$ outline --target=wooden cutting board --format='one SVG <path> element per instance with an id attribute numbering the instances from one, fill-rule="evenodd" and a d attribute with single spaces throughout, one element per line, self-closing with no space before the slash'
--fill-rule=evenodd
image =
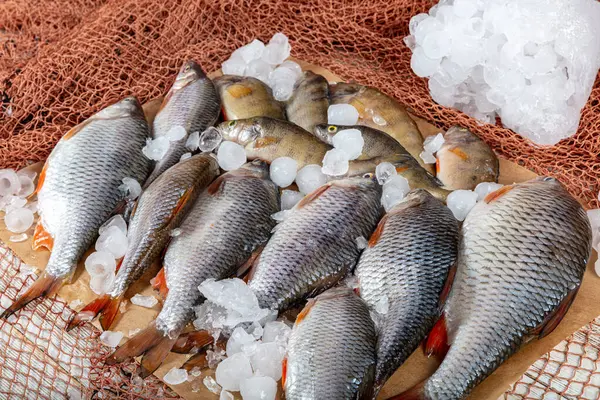
<path id="1" fill-rule="evenodd" d="M 597 289 L 600 279 L 594 272 L 593 264 L 597 256 L 595 252 L 586 272 L 583 284 L 573 305 L 562 322 L 554 332 L 543 339 L 532 343 L 524 348 L 500 367 L 487 379 L 475 389 L 469 399 L 486 399 L 495 400 L 511 386 L 540 356 L 549 351 L 563 339 L 600 314 L 600 293 Z M 437 367 L 437 361 L 425 357 L 419 348 L 390 379 L 381 392 L 379 398 L 384 399 L 401 392 L 428 377 Z M 156 316 L 160 310 L 160 304 L 150 309 L 129 304 L 128 310 L 117 322 L 111 330 L 124 332 L 124 342 L 130 330 L 146 327 Z M 57 295 L 68 302 L 78 299 L 82 302 L 77 311 L 97 296 L 89 288 L 89 277 L 81 262 L 72 284 L 65 285 Z M 13 234 L 7 231 L 2 218 L 0 218 L 0 239 L 9 245 L 24 262 L 43 270 L 48 260 L 49 252 L 45 251 L 32 252 L 30 239 L 20 243 L 13 243 L 8 240 Z M 505 184 L 525 181 L 535 177 L 534 173 L 509 161 L 500 158 L 500 173 L 499 182 Z M 145 295 L 154 294 L 148 282 L 157 273 L 160 266 L 157 262 L 128 292 L 127 299 L 137 293 Z M 171 387 L 182 397 L 188 399 L 219 398 L 206 390 L 202 384 L 199 391 L 193 392 L 190 382 Z M 181 366 L 188 356 L 171 353 L 155 374 L 161 379 L 171 368 Z M 298 61 L 304 69 L 311 70 L 324 76 L 332 83 L 340 80 L 337 76 L 322 68 Z M 418 117 L 414 117 L 422 133 L 426 136 L 438 133 L 440 129 Z M 160 105 L 160 98 L 146 104 L 143 109 L 152 120 Z M 208 370 L 202 372 L 202 376 L 214 375 L 214 371 Z M 41 170 L 41 163 L 27 168 Z M 214 72 L 211 76 L 218 76 L 221 72 Z M 33 226 L 28 233 L 30 237 L 33 233 Z"/>

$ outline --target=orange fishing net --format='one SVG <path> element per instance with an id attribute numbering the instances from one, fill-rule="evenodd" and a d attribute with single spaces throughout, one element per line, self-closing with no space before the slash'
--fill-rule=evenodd
<path id="1" fill-rule="evenodd" d="M 597 117 L 600 111 L 600 85 L 596 85 L 583 115 L 578 134 L 554 147 L 537 147 L 506 129 L 491 125 L 479 126 L 477 122 L 458 111 L 436 105 L 428 94 L 426 81 L 415 76 L 410 69 L 410 50 L 402 43 L 411 16 L 429 9 L 437 1 L 429 0 L 370 1 L 352 3 L 340 0 L 300 1 L 276 0 L 159 1 L 153 0 L 7 0 L 0 4 L 0 86 L 4 110 L 0 114 L 0 167 L 20 167 L 30 161 L 43 160 L 57 141 L 69 128 L 103 107 L 129 94 L 134 94 L 144 101 L 164 93 L 181 63 L 188 58 L 194 58 L 210 71 L 218 68 L 234 49 L 256 38 L 267 40 L 279 30 L 290 37 L 293 56 L 327 68 L 345 79 L 375 86 L 405 103 L 418 115 L 443 128 L 458 124 L 468 127 L 487 141 L 499 154 L 533 170 L 537 173 L 555 176 L 591 207 L 598 207 L 596 196 L 600 187 L 597 181 L 600 171 L 600 124 Z"/>

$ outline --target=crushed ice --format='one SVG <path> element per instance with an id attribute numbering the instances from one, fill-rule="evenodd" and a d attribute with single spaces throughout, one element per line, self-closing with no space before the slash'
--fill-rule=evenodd
<path id="1" fill-rule="evenodd" d="M 164 382 L 170 385 L 177 385 L 187 381 L 188 375 L 187 370 L 174 367 L 166 373 L 163 377 Z"/>
<path id="2" fill-rule="evenodd" d="M 107 330 L 105 330 L 99 337 L 101 342 L 106 345 L 113 348 L 117 347 L 123 337 L 124 336 L 122 332 L 115 332 Z"/>
<path id="3" fill-rule="evenodd" d="M 153 296 L 148 296 L 140 295 L 139 293 L 130 298 L 131 303 L 139 306 L 147 308 L 151 308 L 155 306 L 158 302 L 158 300 Z"/>
<path id="4" fill-rule="evenodd" d="M 166 154 L 170 146 L 170 142 L 168 137 L 164 136 L 160 136 L 154 139 L 148 138 L 146 144 L 142 150 L 143 154 L 148 158 L 152 160 L 158 161 L 162 159 Z"/>

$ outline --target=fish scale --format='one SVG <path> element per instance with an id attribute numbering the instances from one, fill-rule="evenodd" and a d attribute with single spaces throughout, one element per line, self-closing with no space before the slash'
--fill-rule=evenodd
<path id="1" fill-rule="evenodd" d="M 458 242 L 458 223 L 448 208 L 423 189 L 418 189 L 410 192 L 403 201 L 392 208 L 382 220 L 368 247 L 363 253 L 357 265 L 355 274 L 359 281 L 360 295 L 372 309 L 381 301 L 388 301 L 389 309 L 387 313 L 381 316 L 377 354 L 376 391 L 380 389 L 385 382 L 419 345 L 433 326 L 440 313 L 439 307 L 440 297 L 450 268 L 456 261 Z"/>
<path id="2" fill-rule="evenodd" d="M 458 268 L 453 287 L 445 309 L 450 349 L 440 367 L 423 385 L 418 398 L 435 399 L 458 399 L 466 397 L 470 391 L 524 344 L 536 336 L 547 318 L 558 312 L 559 318 L 565 312 L 581 282 L 591 250 L 591 228 L 584 210 L 565 190 L 560 183 L 551 178 L 540 178 L 512 186 L 505 194 L 499 191 L 488 196 L 488 201 L 478 203 L 465 219 L 459 247 Z"/>

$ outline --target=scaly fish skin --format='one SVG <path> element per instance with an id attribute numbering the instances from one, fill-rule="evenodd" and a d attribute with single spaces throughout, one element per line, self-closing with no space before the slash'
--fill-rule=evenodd
<path id="1" fill-rule="evenodd" d="M 331 287 L 352 270 L 360 253 L 355 241 L 358 236 L 369 237 L 380 217 L 380 205 L 381 187 L 371 178 L 348 178 L 327 183 L 306 196 L 292 211 L 291 215 L 278 225 L 275 232 L 265 247 L 253 268 L 248 286 L 255 292 L 261 307 L 275 309 L 282 311 L 301 300 Z"/>
<path id="2" fill-rule="evenodd" d="M 289 121 L 301 127 L 310 133 L 314 133 L 316 125 L 327 123 L 328 118 L 329 96 L 329 86 L 327 80 L 322 76 L 309 71 L 305 71 L 295 84 L 293 93 L 286 103 L 286 113 Z"/>
<path id="3" fill-rule="evenodd" d="M 255 78 L 230 75 L 223 75 L 214 80 L 217 89 L 222 102 L 223 112 L 226 120 L 236 120 L 262 116 L 285 120 L 283 104 L 274 99 L 271 88 L 261 81 Z"/>
<path id="4" fill-rule="evenodd" d="M 300 314 L 293 328 L 289 341 L 287 358 L 284 362 L 285 372 L 283 384 L 287 400 L 339 400 L 370 399 L 375 365 L 375 352 L 376 332 L 367 307 L 364 302 L 349 289 L 344 287 L 339 287 L 328 291 L 311 300 Z"/>
<path id="5" fill-rule="evenodd" d="M 449 209 L 440 201 L 423 189 L 410 191 L 403 201 L 392 208 L 381 220 L 367 247 L 362 254 L 355 270 L 355 275 L 358 279 L 360 294 L 370 308 L 375 309 L 380 302 L 387 302 L 389 308 L 386 314 L 381 315 L 381 322 L 377 350 L 377 365 L 375 381 L 376 393 L 385 382 L 404 362 L 414 351 L 430 331 L 440 314 L 440 297 L 450 270 L 456 261 L 458 244 L 458 223 Z"/>
<path id="6" fill-rule="evenodd" d="M 500 189 L 475 206 L 465 219 L 460 240 L 457 273 L 445 309 L 450 349 L 437 371 L 425 382 L 419 398 L 432 399 L 461 399 L 466 397 L 476 385 L 483 380 L 530 339 L 548 334 L 563 316 L 580 286 L 591 250 L 591 230 L 589 221 L 583 208 L 555 179 L 541 177 L 527 182 Z"/>
<path id="7" fill-rule="evenodd" d="M 153 171 L 146 181 L 144 186 L 148 187 L 158 176 L 180 160 L 181 156 L 188 151 L 185 144 L 190 133 L 195 132 L 202 132 L 210 126 L 214 125 L 218 118 L 220 113 L 221 102 L 214 84 L 206 75 L 199 65 L 190 60 L 183 65 L 172 86 L 165 98 L 158 113 L 154 119 L 152 133 L 155 138 L 167 135 L 173 127 L 183 127 L 186 131 L 186 135 L 182 139 L 170 142 L 170 146 L 167 152 L 161 160 L 157 161 Z"/>

